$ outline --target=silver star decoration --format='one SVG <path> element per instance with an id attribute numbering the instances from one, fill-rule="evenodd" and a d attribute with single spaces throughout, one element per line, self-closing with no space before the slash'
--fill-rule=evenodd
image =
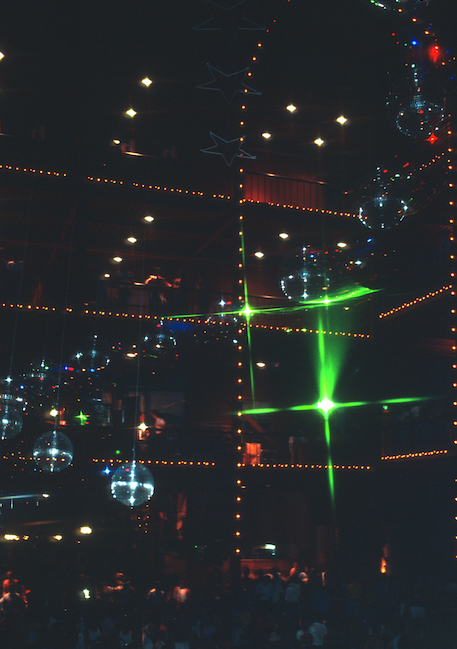
<path id="1" fill-rule="evenodd" d="M 246 152 L 241 148 L 243 141 L 241 138 L 237 138 L 230 140 L 226 140 L 211 132 L 210 135 L 215 145 L 206 149 L 201 149 L 202 152 L 222 156 L 227 166 L 231 165 L 235 157 L 242 157 L 248 159 L 256 159 L 256 156 L 253 156 Z"/>
<path id="2" fill-rule="evenodd" d="M 243 82 L 249 70 L 249 67 L 244 69 L 230 74 L 226 74 L 207 63 L 206 65 L 213 78 L 213 80 L 201 85 L 197 86 L 200 89 L 213 90 L 221 92 L 226 102 L 231 103 L 236 93 L 259 95 L 262 93 L 255 90 Z"/>
<path id="3" fill-rule="evenodd" d="M 202 30 L 221 31 L 226 41 L 230 44 L 232 44 L 238 31 L 241 30 L 265 30 L 265 28 L 244 17 L 249 1 L 250 0 L 242 0 L 228 9 L 210 0 L 205 0 L 205 2 L 212 16 L 212 17 L 192 29 L 197 30 Z"/>

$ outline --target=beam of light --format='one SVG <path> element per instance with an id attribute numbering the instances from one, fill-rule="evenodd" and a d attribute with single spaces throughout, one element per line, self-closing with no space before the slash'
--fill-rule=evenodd
<path id="1" fill-rule="evenodd" d="M 327 410 L 324 414 L 324 418 L 325 426 L 324 425 L 326 444 L 327 442 L 328 458 L 327 462 L 328 468 L 328 474 L 329 488 L 332 505 L 332 509 L 335 510 L 335 500 L 334 477 L 333 464 L 331 454 L 331 440 L 329 420 L 329 413 Z"/>
<path id="2" fill-rule="evenodd" d="M 250 415 L 265 414 L 270 414 L 280 412 L 284 412 L 317 410 L 322 412 L 324 417 L 332 411 L 337 409 L 344 408 L 360 407 L 374 405 L 385 405 L 399 403 L 410 403 L 427 401 L 441 398 L 436 396 L 429 397 L 408 397 L 392 399 L 388 399 L 373 401 L 359 401 L 339 403 L 334 403 L 324 397 L 322 400 L 315 404 L 305 404 L 284 408 L 265 408 L 249 409 L 242 412 Z"/>
<path id="3" fill-rule="evenodd" d="M 243 272 L 244 300 L 244 309 L 236 313 L 244 316 L 246 320 L 246 328 L 248 349 L 249 369 L 249 378 L 250 382 L 251 398 L 254 403 L 255 400 L 255 395 L 254 376 L 252 356 L 251 350 L 252 350 L 251 340 L 250 321 L 251 316 L 254 312 L 249 305 L 245 258 L 245 251 L 244 230 L 242 221 L 240 219 L 241 249 Z"/>
<path id="4" fill-rule="evenodd" d="M 177 314 L 169 317 L 175 320 L 183 318 L 187 319 L 202 318 L 206 319 L 216 317 L 238 316 L 243 315 L 247 316 L 251 318 L 256 315 L 269 314 L 284 314 L 295 313 L 309 309 L 320 308 L 339 304 L 367 296 L 377 292 L 382 289 L 370 289 L 358 286 L 350 291 L 342 289 L 340 293 L 328 296 L 318 300 L 310 300 L 298 305 L 289 306 L 258 308 L 253 308 L 248 304 L 247 285 L 245 276 L 244 287 L 246 306 L 241 310 L 237 308 L 209 313 L 199 313 Z M 243 251 L 243 266 L 244 264 L 244 249 Z"/>
<path id="5" fill-rule="evenodd" d="M 20 494 L 14 495 L 0 496 L 0 501 L 5 500 L 25 499 L 34 498 L 39 498 L 48 497 L 47 493 L 46 495 L 41 493 L 36 493 L 34 494 Z"/>

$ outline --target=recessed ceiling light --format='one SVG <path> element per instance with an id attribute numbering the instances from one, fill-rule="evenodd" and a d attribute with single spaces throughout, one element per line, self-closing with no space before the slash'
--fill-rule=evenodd
<path id="1" fill-rule="evenodd" d="M 270 139 L 271 137 L 271 133 L 267 132 L 263 132 L 262 135 L 263 138 L 266 139 Z"/>
<path id="2" fill-rule="evenodd" d="M 128 116 L 133 118 L 137 113 L 133 108 L 131 108 L 127 110 L 126 113 Z"/>
<path id="3" fill-rule="evenodd" d="M 288 111 L 292 113 L 293 112 L 296 110 L 296 106 L 292 104 L 289 104 L 286 108 Z"/>
<path id="4" fill-rule="evenodd" d="M 283 232 L 279 234 L 279 237 L 282 239 L 286 239 L 290 236 L 287 233 Z"/>
<path id="5" fill-rule="evenodd" d="M 318 146 L 320 147 L 321 146 L 325 143 L 324 142 L 319 136 L 318 138 L 314 140 L 314 143 Z"/>
<path id="6" fill-rule="evenodd" d="M 264 253 L 260 251 L 256 251 L 258 252 L 255 252 L 255 256 L 260 259 L 264 257 Z"/>

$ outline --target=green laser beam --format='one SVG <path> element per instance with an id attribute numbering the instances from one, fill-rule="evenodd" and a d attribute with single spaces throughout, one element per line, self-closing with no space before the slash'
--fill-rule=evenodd
<path id="1" fill-rule="evenodd" d="M 255 395 L 254 374 L 252 356 L 252 350 L 250 325 L 250 319 L 253 312 L 250 308 L 248 297 L 248 289 L 246 272 L 245 253 L 244 230 L 242 223 L 240 223 L 241 231 L 241 241 L 242 257 L 244 288 L 244 301 L 245 305 L 243 310 L 239 313 L 245 316 L 246 322 L 246 328 L 248 349 L 249 369 L 249 376 L 252 402 L 255 402 Z"/>
<path id="2" fill-rule="evenodd" d="M 332 504 L 332 509 L 335 510 L 335 494 L 334 477 L 333 464 L 331 454 L 331 439 L 328 412 L 325 412 L 324 420 L 325 422 L 325 427 L 324 425 L 326 444 L 327 442 L 328 458 L 327 462 L 328 468 L 328 475 L 329 487 Z"/>
<path id="3" fill-rule="evenodd" d="M 243 411 L 243 414 L 255 415 L 260 414 L 270 414 L 278 412 L 320 410 L 324 414 L 340 408 L 346 408 L 359 407 L 373 405 L 385 405 L 399 403 L 407 403 L 427 401 L 442 398 L 437 395 L 432 397 L 410 397 L 372 401 L 359 401 L 339 403 L 334 403 L 328 400 L 331 406 L 328 405 L 325 397 L 320 401 L 314 404 L 306 404 L 284 408 L 264 408 L 250 409 Z"/>
<path id="4" fill-rule="evenodd" d="M 229 316 L 249 315 L 250 316 L 261 314 L 285 314 L 314 308 L 331 306 L 334 304 L 339 304 L 372 294 L 377 292 L 382 289 L 370 289 L 358 286 L 352 290 L 342 289 L 341 293 L 336 293 L 317 300 L 308 300 L 298 305 L 288 306 L 251 308 L 248 302 L 247 285 L 245 277 L 245 305 L 244 309 L 231 309 L 222 311 L 214 312 L 210 314 L 206 313 L 177 314 L 169 317 L 172 319 L 191 318 L 206 318 Z"/>

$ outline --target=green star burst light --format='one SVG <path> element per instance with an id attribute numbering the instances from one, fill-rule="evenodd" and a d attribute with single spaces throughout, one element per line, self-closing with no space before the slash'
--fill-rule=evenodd
<path id="1" fill-rule="evenodd" d="M 396 403 L 408 403 L 429 400 L 435 397 L 404 397 L 374 401 L 357 401 L 340 403 L 333 401 L 333 395 L 344 364 L 347 351 L 348 342 L 347 338 L 326 339 L 322 331 L 322 314 L 318 314 L 318 325 L 319 331 L 315 367 L 319 398 L 316 404 L 302 404 L 286 408 L 256 408 L 243 411 L 248 415 L 268 414 L 287 411 L 305 411 L 316 410 L 322 414 L 324 421 L 324 430 L 328 456 L 327 461 L 329 487 L 333 510 L 335 506 L 335 498 L 333 465 L 331 453 L 331 439 L 330 418 L 332 411 L 342 408 L 353 408 L 379 404 L 383 406 Z M 327 331 L 329 327 L 329 315 L 327 306 L 325 315 L 327 319 Z"/>

